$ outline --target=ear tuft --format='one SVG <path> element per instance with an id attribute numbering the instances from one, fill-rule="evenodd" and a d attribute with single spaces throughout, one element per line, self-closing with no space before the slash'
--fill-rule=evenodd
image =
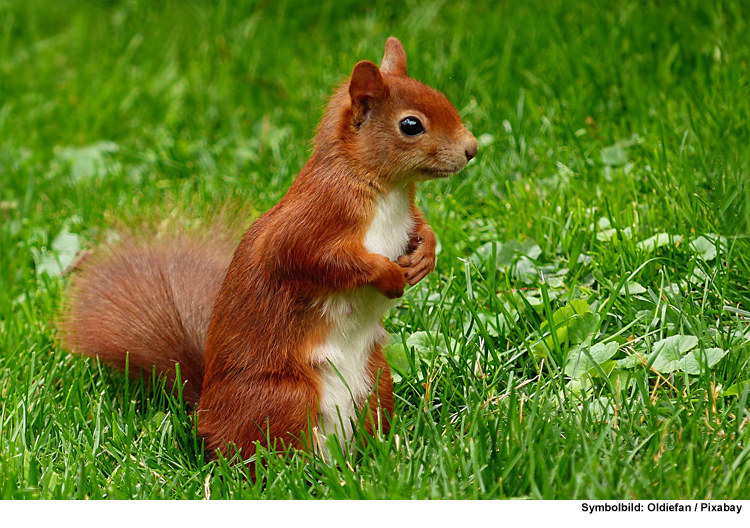
<path id="1" fill-rule="evenodd" d="M 385 51 L 381 66 L 381 70 L 390 74 L 407 76 L 406 61 L 406 53 L 400 41 L 396 38 L 391 36 L 387 40 L 385 46 Z"/>
<path id="2" fill-rule="evenodd" d="M 355 120 L 357 124 L 361 124 L 374 104 L 371 103 L 381 100 L 387 96 L 388 92 L 387 87 L 377 66 L 371 61 L 364 60 L 357 63 L 353 69 L 349 87 L 349 92 L 355 116 Z"/>

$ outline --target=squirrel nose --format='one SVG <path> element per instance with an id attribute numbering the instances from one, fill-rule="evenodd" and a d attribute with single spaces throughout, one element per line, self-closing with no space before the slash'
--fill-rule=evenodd
<path id="1" fill-rule="evenodd" d="M 478 149 L 478 143 L 476 139 L 472 136 L 470 140 L 466 143 L 465 148 L 465 154 L 468 162 L 476 156 Z"/>

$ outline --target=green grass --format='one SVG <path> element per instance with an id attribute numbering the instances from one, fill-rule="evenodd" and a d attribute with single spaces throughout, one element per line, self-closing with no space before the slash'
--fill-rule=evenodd
<path id="1" fill-rule="evenodd" d="M 750 428 L 748 422 L 750 292 L 748 174 L 750 151 L 749 3 L 745 2 L 383 2 L 44 2 L 0 0 L 0 327 L 0 497 L 7 498 L 443 498 L 747 498 L 750 494 Z M 223 203 L 241 204 L 247 222 L 278 201 L 310 153 L 310 140 L 328 94 L 359 59 L 379 60 L 386 37 L 392 33 L 404 42 L 412 75 L 446 93 L 480 141 L 480 155 L 462 175 L 422 185 L 418 198 L 442 244 L 435 273 L 407 293 L 385 323 L 394 338 L 387 352 L 397 371 L 397 415 L 391 435 L 358 442 L 353 453 L 339 453 L 331 466 L 302 453 L 268 457 L 259 481 L 247 481 L 240 466 L 204 455 L 186 407 L 160 386 L 127 379 L 92 360 L 73 357 L 56 342 L 54 322 L 66 284 L 55 272 L 76 250 L 105 240 L 116 221 L 169 218 L 194 223 Z M 690 335 L 671 348 L 662 339 Z M 642 242 L 662 232 L 661 245 Z"/>

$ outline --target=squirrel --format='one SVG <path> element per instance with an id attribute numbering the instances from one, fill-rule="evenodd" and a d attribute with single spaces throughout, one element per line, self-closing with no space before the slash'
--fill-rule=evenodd
<path id="1" fill-rule="evenodd" d="M 340 443 L 351 437 L 353 426 L 362 415 L 367 432 L 388 432 L 394 409 L 392 380 L 383 349 L 386 336 L 381 317 L 403 293 L 406 284 L 415 285 L 435 268 L 436 237 L 414 200 L 417 182 L 450 176 L 462 170 L 477 153 L 477 140 L 466 128 L 453 104 L 441 93 L 407 76 L 405 49 L 397 38 L 389 37 L 380 67 L 368 60 L 360 61 L 330 100 L 314 139 L 314 151 L 283 198 L 250 226 L 233 255 L 224 237 L 206 236 L 196 240 L 182 234 L 169 240 L 129 241 L 85 260 L 72 281 L 61 326 L 63 343 L 75 353 L 97 357 L 121 369 L 154 371 L 175 381 L 175 363 L 179 363 L 184 399 L 195 404 L 199 432 L 207 449 L 227 455 L 238 449 L 245 460 L 255 454 L 256 442 L 272 449 L 276 440 L 300 449 L 311 447 L 326 456 L 326 439 L 335 435 Z"/>

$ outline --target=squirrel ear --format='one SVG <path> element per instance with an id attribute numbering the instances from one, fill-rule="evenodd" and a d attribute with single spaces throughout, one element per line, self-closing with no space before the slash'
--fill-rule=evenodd
<path id="1" fill-rule="evenodd" d="M 407 76 L 406 61 L 406 53 L 400 41 L 396 38 L 391 36 L 387 40 L 385 46 L 385 51 L 381 66 L 382 71 L 392 74 Z"/>
<path id="2" fill-rule="evenodd" d="M 388 93 L 387 87 L 377 66 L 371 61 L 364 60 L 357 63 L 353 70 L 349 87 L 349 92 L 351 99 L 355 117 L 355 121 L 358 125 L 362 123 L 372 107 L 372 102 L 385 98 Z"/>

